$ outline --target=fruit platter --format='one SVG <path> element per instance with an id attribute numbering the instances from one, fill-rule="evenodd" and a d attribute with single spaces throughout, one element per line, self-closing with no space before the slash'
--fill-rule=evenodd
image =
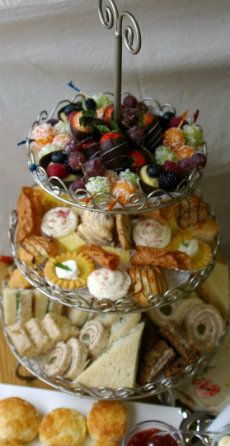
<path id="1" fill-rule="evenodd" d="M 220 346 L 226 331 L 228 310 L 213 299 L 204 298 L 202 293 L 199 289 L 188 298 L 176 303 L 164 305 L 146 312 L 127 313 L 121 312 L 94 313 L 67 307 L 50 300 L 36 288 L 29 287 L 25 288 L 22 283 L 15 282 L 14 265 L 10 262 L 5 272 L 2 284 L 1 310 L 4 333 L 10 348 L 21 364 L 35 376 L 56 388 L 71 393 L 106 399 L 132 399 L 159 393 L 191 376 L 207 363 Z"/>
<path id="2" fill-rule="evenodd" d="M 60 201 L 37 187 L 23 187 L 17 201 L 17 210 L 12 214 L 10 226 L 11 247 L 15 262 L 18 268 L 13 271 L 10 282 L 13 287 L 27 287 L 31 285 L 53 300 L 68 306 L 90 311 L 145 311 L 159 305 L 175 302 L 189 295 L 210 273 L 215 263 L 219 236 L 219 225 L 211 213 L 209 205 L 199 196 L 193 195 L 176 204 L 155 211 L 139 214 L 106 214 L 64 205 L 60 206 Z"/>
<path id="3" fill-rule="evenodd" d="M 46 111 L 41 112 L 37 120 L 32 126 L 27 139 L 28 165 L 35 182 L 62 201 L 71 205 L 101 212 L 120 213 L 149 211 L 163 207 L 182 199 L 195 190 L 207 159 L 206 146 L 202 129 L 198 123 L 199 110 L 195 111 L 192 118 L 188 116 L 188 111 L 177 113 L 175 107 L 168 104 L 162 106 L 156 100 L 148 98 L 139 101 L 133 94 L 125 94 L 122 101 L 120 122 L 114 119 L 113 95 L 108 93 L 88 97 L 80 93 L 72 100 L 62 100 L 49 115 Z"/>

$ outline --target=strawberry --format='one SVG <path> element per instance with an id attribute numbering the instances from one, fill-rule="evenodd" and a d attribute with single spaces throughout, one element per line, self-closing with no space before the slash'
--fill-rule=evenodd
<path id="1" fill-rule="evenodd" d="M 68 176 L 68 172 L 67 168 L 63 165 L 59 163 L 53 163 L 49 164 L 46 171 L 48 176 L 51 177 L 51 176 L 55 176 L 62 179 L 67 177 Z"/>
<path id="2" fill-rule="evenodd" d="M 141 152 L 137 150 L 132 150 L 128 155 L 132 160 L 130 168 L 133 170 L 137 170 L 139 169 L 146 164 L 146 159 Z"/>
<path id="3" fill-rule="evenodd" d="M 13 262 L 13 257 L 4 255 L 3 255 L 1 256 L 0 257 L 0 262 L 5 263 L 7 265 L 11 265 Z"/>
<path id="4" fill-rule="evenodd" d="M 143 127 L 146 128 L 153 123 L 153 122 L 155 118 L 153 114 L 151 113 L 145 113 L 143 116 Z"/>
<path id="5" fill-rule="evenodd" d="M 110 122 L 113 118 L 114 107 L 113 104 L 111 104 L 107 106 L 104 111 L 103 115 L 103 119 L 106 123 Z"/>
<path id="6" fill-rule="evenodd" d="M 106 133 L 102 136 L 100 140 L 100 144 L 102 144 L 108 141 L 119 139 L 122 138 L 120 139 L 124 140 L 124 137 L 122 133 L 118 132 L 108 132 Z"/>

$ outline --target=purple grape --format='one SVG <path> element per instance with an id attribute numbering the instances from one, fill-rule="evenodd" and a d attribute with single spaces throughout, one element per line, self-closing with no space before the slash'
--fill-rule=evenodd
<path id="1" fill-rule="evenodd" d="M 190 164 L 192 168 L 199 168 L 197 169 L 203 168 L 206 164 L 206 162 L 207 160 L 205 155 L 201 153 L 195 153 L 190 159 Z"/>
<path id="2" fill-rule="evenodd" d="M 81 152 L 78 151 L 71 153 L 68 155 L 68 163 L 71 168 L 76 171 L 81 171 L 87 159 L 85 155 Z"/>
<path id="3" fill-rule="evenodd" d="M 100 158 L 95 158 L 88 160 L 85 165 L 85 174 L 88 178 L 96 176 L 104 176 L 105 174 L 105 169 Z"/>
<path id="4" fill-rule="evenodd" d="M 47 120 L 47 124 L 50 124 L 52 126 L 56 125 L 58 122 L 58 120 L 54 118 L 50 118 L 52 119 Z"/>
<path id="5" fill-rule="evenodd" d="M 185 175 L 189 173 L 193 168 L 191 165 L 191 161 L 190 163 L 191 158 L 185 158 L 178 161 L 178 166 L 182 173 L 186 174 Z"/>
<path id="6" fill-rule="evenodd" d="M 71 142 L 70 140 L 70 143 L 66 145 L 65 149 L 65 153 L 69 154 L 75 152 L 79 151 L 79 144 L 72 140 Z"/>
<path id="7" fill-rule="evenodd" d="M 127 95 L 124 99 L 123 101 L 123 105 L 128 108 L 136 108 L 137 106 L 137 98 L 136 100 L 135 96 L 131 95 Z"/>
<path id="8" fill-rule="evenodd" d="M 139 146 L 143 144 L 145 139 L 145 134 L 144 129 L 136 126 L 132 127 L 127 131 L 127 134 L 131 141 L 137 146 Z"/>
<path id="9" fill-rule="evenodd" d="M 85 183 L 83 179 L 84 178 L 79 177 L 75 179 L 71 184 L 71 188 L 74 192 L 75 191 L 78 189 L 85 189 Z"/>

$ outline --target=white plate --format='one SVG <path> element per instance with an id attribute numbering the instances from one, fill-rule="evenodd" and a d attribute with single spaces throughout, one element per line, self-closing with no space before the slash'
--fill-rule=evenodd
<path id="1" fill-rule="evenodd" d="M 0 397 L 1 399 L 13 396 L 24 398 L 35 406 L 39 412 L 43 415 L 56 408 L 61 407 L 76 409 L 86 416 L 90 410 L 95 400 L 80 398 L 57 391 L 18 386 L 14 385 L 0 384 Z M 137 423 L 145 420 L 154 419 L 165 422 L 178 429 L 183 419 L 182 410 L 178 408 L 148 404 L 128 402 L 129 403 L 123 403 L 128 407 L 129 427 Z M 40 446 L 41 444 L 38 439 L 27 445 L 29 446 Z M 88 444 L 91 442 L 88 438 L 84 445 Z"/>

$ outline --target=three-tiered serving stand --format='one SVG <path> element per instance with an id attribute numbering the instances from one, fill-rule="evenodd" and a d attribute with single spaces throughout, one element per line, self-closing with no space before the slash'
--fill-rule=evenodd
<path id="1" fill-rule="evenodd" d="M 141 192 L 133 194 L 126 205 L 116 201 L 111 194 L 101 193 L 92 197 L 84 190 L 71 191 L 59 177 L 48 177 L 43 167 L 36 164 L 31 145 L 31 136 L 34 128 L 47 120 L 52 119 L 63 106 L 81 99 L 84 95 L 78 93 L 73 100 L 63 100 L 56 105 L 49 115 L 45 110 L 41 112 L 31 128 L 27 141 L 28 166 L 36 183 L 52 196 L 69 205 L 95 212 L 118 214 L 139 214 L 148 212 L 168 206 L 182 200 L 194 192 L 201 177 L 201 171 L 197 169 L 193 170 L 187 179 L 182 181 L 175 192 L 165 192 L 158 189 L 148 195 Z M 16 265 L 31 285 L 50 299 L 72 308 L 98 313 L 103 312 L 144 312 L 165 304 L 173 304 L 188 296 L 208 277 L 214 266 L 219 243 L 218 236 L 212 247 L 212 260 L 205 268 L 195 272 L 181 272 L 169 273 L 168 277 L 169 289 L 161 296 L 152 295 L 148 296 L 147 304 L 144 308 L 134 301 L 130 295 L 115 302 L 107 299 L 99 300 L 86 298 L 83 291 L 64 291 L 50 285 L 40 273 L 39 269 L 32 269 L 18 257 L 15 236 L 17 221 L 17 212 L 13 211 L 10 221 L 9 233 L 12 252 Z M 171 378 L 159 377 L 150 383 L 132 388 L 106 388 L 88 387 L 76 382 L 71 382 L 62 378 L 49 378 L 43 372 L 39 359 L 29 359 L 21 356 L 12 343 L 4 326 L 5 336 L 13 353 L 21 364 L 33 375 L 57 389 L 79 396 L 84 396 L 102 399 L 135 399 L 155 395 L 168 390 L 194 374 L 207 363 L 221 345 L 224 334 L 218 342 L 215 348 L 211 353 L 202 355 L 196 363 L 188 365 L 177 375 Z M 114 99 L 114 119 L 119 122 L 121 102 L 121 81 L 122 43 L 123 39 L 128 50 L 134 54 L 139 52 L 141 45 L 141 36 L 138 24 L 134 16 L 127 11 L 119 12 L 114 0 L 109 0 L 108 5 L 104 7 L 102 0 L 98 0 L 99 6 L 98 10 L 101 22 L 108 29 L 115 28 L 115 76 Z M 168 104 L 162 105 L 154 99 L 150 98 L 143 99 L 154 114 L 160 116 L 166 111 L 171 111 L 175 112 L 175 108 Z M 123 28 L 123 21 L 129 19 L 131 24 Z M 199 150 L 206 155 L 206 143 Z"/>

